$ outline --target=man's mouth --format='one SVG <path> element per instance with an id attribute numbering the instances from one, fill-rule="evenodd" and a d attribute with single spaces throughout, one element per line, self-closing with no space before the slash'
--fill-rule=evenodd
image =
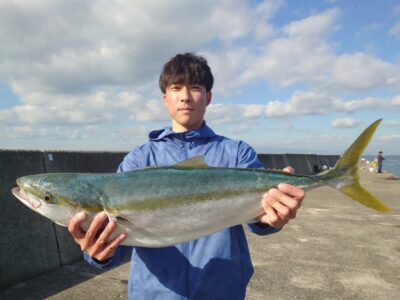
<path id="1" fill-rule="evenodd" d="M 178 111 L 187 112 L 193 111 L 195 109 L 188 107 L 184 108 L 179 108 Z"/>

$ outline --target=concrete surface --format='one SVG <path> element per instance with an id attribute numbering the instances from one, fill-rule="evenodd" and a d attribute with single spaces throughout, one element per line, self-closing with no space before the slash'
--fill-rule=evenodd
<path id="1" fill-rule="evenodd" d="M 381 214 L 362 206 L 331 188 L 323 187 L 309 192 L 296 219 L 291 221 L 280 233 L 264 237 L 247 234 L 255 269 L 255 273 L 248 287 L 247 299 L 400 299 L 400 180 L 393 180 L 389 173 L 378 174 L 361 171 L 362 184 L 394 209 L 393 215 Z M 21 283 L 0 291 L 0 299 L 50 299 L 54 300 L 69 299 L 126 299 L 126 286 L 129 269 L 129 262 L 117 268 L 102 273 L 82 262 L 71 265 L 65 266 L 57 270 Z"/>

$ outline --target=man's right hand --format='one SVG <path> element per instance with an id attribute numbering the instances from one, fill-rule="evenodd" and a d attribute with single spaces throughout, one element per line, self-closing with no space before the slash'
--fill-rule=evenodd
<path id="1" fill-rule="evenodd" d="M 75 240 L 80 246 L 81 250 L 89 254 L 93 258 L 99 261 L 104 261 L 111 258 L 114 254 L 118 246 L 126 237 L 125 233 L 120 234 L 114 239 L 108 242 L 106 242 L 116 227 L 116 223 L 108 220 L 108 215 L 104 212 L 98 213 L 93 219 L 87 231 L 82 230 L 81 225 L 87 216 L 84 212 L 80 212 L 72 217 L 67 228 Z"/>

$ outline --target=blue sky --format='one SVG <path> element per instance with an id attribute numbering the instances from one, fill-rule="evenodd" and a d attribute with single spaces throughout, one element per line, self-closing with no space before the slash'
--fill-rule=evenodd
<path id="1" fill-rule="evenodd" d="M 177 1 L 53 1 L 36 0 L 32 1 L 0 1 L 0 149 L 87 150 L 127 151 L 144 142 L 149 131 L 170 125 L 156 82 L 162 65 L 177 53 L 191 51 L 207 57 L 215 77 L 212 104 L 207 108 L 206 121 L 217 133 L 248 142 L 260 153 L 322 153 L 341 154 L 367 125 L 380 118 L 384 119 L 365 153 L 372 154 L 380 150 L 387 154 L 400 154 L 400 4 L 396 1 Z"/>

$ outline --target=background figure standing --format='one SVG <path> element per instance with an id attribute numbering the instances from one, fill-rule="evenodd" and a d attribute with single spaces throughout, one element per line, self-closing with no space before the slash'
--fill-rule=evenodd
<path id="1" fill-rule="evenodd" d="M 384 159 L 385 161 L 385 159 L 382 154 L 382 151 L 379 151 L 378 156 L 377 154 L 376 159 L 378 166 L 378 171 L 376 172 L 381 173 L 382 173 L 382 163 Z"/>

